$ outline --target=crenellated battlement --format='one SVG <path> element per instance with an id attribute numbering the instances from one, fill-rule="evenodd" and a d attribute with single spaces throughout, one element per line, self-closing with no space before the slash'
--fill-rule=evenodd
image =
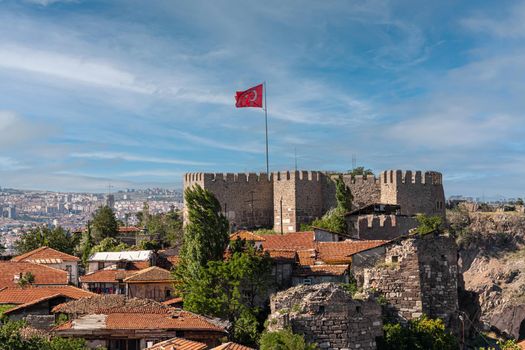
<path id="1" fill-rule="evenodd" d="M 301 181 L 313 181 L 317 182 L 321 181 L 322 177 L 324 176 L 324 172 L 314 171 L 282 171 L 278 172 L 273 172 L 273 179 L 276 181 L 284 181 L 288 180 Z"/>
<path id="2" fill-rule="evenodd" d="M 360 175 L 352 175 L 346 174 L 348 175 L 343 175 L 343 179 L 344 179 L 346 183 L 355 184 L 370 184 L 368 185 L 378 184 L 381 180 L 373 175 L 364 175 L 366 176 Z"/>
<path id="3" fill-rule="evenodd" d="M 184 179 L 186 183 L 195 182 L 220 182 L 237 183 L 235 182 L 241 183 L 272 182 L 272 173 L 269 178 L 266 173 L 185 173 Z"/>
<path id="4" fill-rule="evenodd" d="M 432 171 L 414 171 L 408 170 L 404 171 L 400 170 L 386 170 L 380 173 L 380 180 L 382 184 L 411 184 L 434 185 L 442 185 L 442 174 L 438 172 Z"/>

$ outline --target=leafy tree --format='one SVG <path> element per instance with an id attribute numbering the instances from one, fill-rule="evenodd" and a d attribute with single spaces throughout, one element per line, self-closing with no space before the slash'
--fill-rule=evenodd
<path id="1" fill-rule="evenodd" d="M 458 343 L 456 338 L 446 330 L 444 322 L 440 319 L 433 319 L 423 316 L 417 319 L 410 320 L 406 326 L 388 323 L 383 326 L 384 336 L 378 343 L 378 350 L 408 350 L 417 349 L 440 350 L 454 350 L 458 349 Z"/>
<path id="2" fill-rule="evenodd" d="M 148 215 L 148 219 L 145 225 L 147 232 L 159 238 L 159 243 L 163 246 L 175 246 L 181 243 L 183 234 L 182 226 L 183 226 L 180 214 L 172 209 L 168 212 L 154 215 Z"/>
<path id="3" fill-rule="evenodd" d="M 364 176 L 373 175 L 373 173 L 371 169 L 366 169 L 362 166 L 360 166 L 348 171 L 348 174 L 353 175 L 351 176 L 362 175 Z"/>
<path id="4" fill-rule="evenodd" d="M 78 243 L 79 243 L 80 237 L 69 232 L 60 227 L 52 228 L 42 227 L 32 229 L 22 235 L 15 245 L 16 250 L 21 254 L 45 246 L 55 249 L 68 254 L 73 254 Z"/>
<path id="5" fill-rule="evenodd" d="M 213 194 L 209 191 L 204 189 L 198 185 L 186 189 L 184 194 L 188 213 L 188 223 L 185 228 L 185 232 L 183 244 L 181 251 L 181 268 L 187 270 L 187 274 L 192 275 L 197 272 L 199 267 L 205 267 L 208 261 L 222 260 L 224 252 L 229 240 L 229 225 L 227 220 L 222 213 L 220 204 Z"/>
<path id="6" fill-rule="evenodd" d="M 209 261 L 207 267 L 201 267 L 192 280 L 187 280 L 177 286 L 183 293 L 185 309 L 198 313 L 228 319 L 233 325 L 233 340 L 249 345 L 255 345 L 262 325 L 257 319 L 263 314 L 256 302 L 257 297 L 265 296 L 270 286 L 272 263 L 268 255 L 249 245 L 242 251 L 234 251 L 229 259 L 222 261 Z"/>
<path id="7" fill-rule="evenodd" d="M 118 240 L 114 238 L 108 237 L 99 242 L 100 243 L 94 246 L 93 246 L 90 252 L 90 255 L 95 253 L 98 252 L 117 252 L 122 251 L 129 250 L 132 248 L 131 247 L 124 243 L 119 241 Z"/>
<path id="8" fill-rule="evenodd" d="M 302 335 L 298 334 L 294 334 L 291 330 L 287 329 L 281 331 L 271 332 L 264 332 L 260 340 L 260 350 L 313 350 L 317 349 L 317 345 L 307 343 Z"/>
<path id="9" fill-rule="evenodd" d="M 346 232 L 347 228 L 345 217 L 346 210 L 339 208 L 335 208 L 328 211 L 322 218 L 314 220 L 311 225 L 311 226 L 325 229 L 333 232 L 337 232 L 342 233 Z"/>
<path id="10" fill-rule="evenodd" d="M 5 322 L 0 328 L 0 350 L 88 350 L 85 340 L 81 339 L 75 339 L 44 336 L 38 333 L 32 334 L 25 329 L 26 325 L 24 321 L 19 321 L 15 322 Z"/>
<path id="11" fill-rule="evenodd" d="M 32 272 L 29 271 L 24 274 L 22 274 L 17 284 L 21 287 L 26 287 L 24 286 L 30 285 L 34 283 L 35 278 Z"/>
<path id="12" fill-rule="evenodd" d="M 116 219 L 115 215 L 113 211 L 110 207 L 106 205 L 99 208 L 93 215 L 92 222 L 94 234 L 94 239 L 97 243 L 101 241 L 105 238 L 112 237 L 116 237 L 118 233 L 118 223 Z"/>
<path id="13" fill-rule="evenodd" d="M 138 248 L 141 250 L 152 250 L 156 251 L 162 248 L 162 247 L 161 243 L 157 240 L 143 240 L 139 243 Z"/>
<path id="14" fill-rule="evenodd" d="M 352 205 L 353 197 L 350 188 L 346 186 L 341 175 L 335 179 L 336 187 L 336 194 L 337 208 L 339 208 L 343 211 L 347 212 L 352 209 Z"/>
<path id="15" fill-rule="evenodd" d="M 422 235 L 441 230 L 443 223 L 442 218 L 438 216 L 428 216 L 423 214 L 419 214 L 416 218 L 418 225 L 416 232 Z"/>
<path id="16" fill-rule="evenodd" d="M 94 245 L 94 242 L 91 230 L 91 223 L 89 220 L 87 224 L 87 229 L 84 233 L 84 236 L 81 243 L 80 248 L 82 259 L 84 266 L 86 266 L 90 255 Z"/>
<path id="17" fill-rule="evenodd" d="M 516 205 L 520 205 L 523 206 L 524 204 L 524 202 L 522 198 L 518 198 L 515 203 Z"/>

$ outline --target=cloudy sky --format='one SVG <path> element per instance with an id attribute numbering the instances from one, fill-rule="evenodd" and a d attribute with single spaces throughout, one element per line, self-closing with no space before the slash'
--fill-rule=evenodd
<path id="1" fill-rule="evenodd" d="M 525 196 L 525 1 L 333 1 L 251 1 L 17 0 L 0 0 L 0 186 L 32 189 L 104 191 L 109 183 L 118 188 L 152 186 L 179 187 L 184 171 L 240 172 L 265 170 L 263 111 L 256 109 L 234 109 L 234 92 L 267 80 L 271 170 L 293 169 L 295 148 L 300 169 L 346 170 L 352 167 L 352 154 L 357 155 L 357 163 L 377 171 L 384 169 L 433 169 L 444 173 L 447 194 Z"/>

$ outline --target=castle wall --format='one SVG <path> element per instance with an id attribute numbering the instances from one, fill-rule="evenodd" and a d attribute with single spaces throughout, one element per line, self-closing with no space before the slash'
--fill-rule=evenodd
<path id="1" fill-rule="evenodd" d="M 221 208 L 228 219 L 233 229 L 260 227 L 271 227 L 273 220 L 273 189 L 272 180 L 264 173 L 257 174 L 253 173 L 225 174 L 219 173 L 215 174 L 211 173 L 190 173 L 185 175 L 184 188 L 197 184 L 213 193 L 221 204 Z M 187 219 L 187 214 L 183 216 Z"/>
<path id="2" fill-rule="evenodd" d="M 457 248 L 452 238 L 440 235 L 429 234 L 422 237 L 407 238 L 387 246 L 383 261 L 372 268 L 364 269 L 364 289 L 375 289 L 385 297 L 388 303 L 385 311 L 387 318 L 396 321 L 404 321 L 419 317 L 423 314 L 433 318 L 439 317 L 443 319 L 448 327 L 455 331 L 457 327 L 458 296 L 457 291 Z"/>
<path id="3" fill-rule="evenodd" d="M 428 215 L 437 215 L 445 218 L 445 200 L 442 182 L 442 177 L 441 173 L 428 171 L 423 173 L 419 171 L 414 172 L 410 171 L 392 170 L 382 171 L 380 178 L 380 183 L 381 193 L 380 202 L 387 204 L 397 204 L 401 206 L 400 213 L 402 215 L 414 216 L 420 213 Z"/>
<path id="4" fill-rule="evenodd" d="M 412 217 L 392 215 L 374 215 L 347 216 L 346 219 L 350 234 L 355 238 L 369 240 L 390 240 L 409 233 L 410 229 L 417 227 L 417 221 Z"/>
<path id="5" fill-rule="evenodd" d="M 312 171 L 296 171 L 294 172 L 278 172 L 273 174 L 274 208 L 274 230 L 281 233 L 281 221 L 282 223 L 282 232 L 295 232 L 299 230 L 302 223 L 308 223 L 324 214 L 323 190 L 325 186 L 326 177 L 323 173 Z"/>
<path id="6" fill-rule="evenodd" d="M 360 208 L 369 204 L 379 203 L 381 199 L 381 190 L 380 183 L 379 179 L 372 175 L 368 176 L 356 175 L 358 176 L 343 175 L 343 180 L 345 184 L 349 187 L 354 198 L 352 205 L 355 209 Z"/>

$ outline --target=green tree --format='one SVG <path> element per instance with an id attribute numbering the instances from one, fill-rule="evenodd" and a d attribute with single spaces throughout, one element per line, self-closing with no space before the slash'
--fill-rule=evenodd
<path id="1" fill-rule="evenodd" d="M 184 193 L 188 214 L 188 223 L 185 228 L 185 232 L 181 254 L 181 268 L 187 270 L 187 274 L 192 275 L 197 271 L 199 267 L 205 267 L 209 261 L 222 260 L 225 249 L 229 241 L 229 225 L 227 220 L 222 213 L 220 204 L 213 194 L 209 191 L 204 189 L 198 185 L 186 189 Z"/>
<path id="2" fill-rule="evenodd" d="M 86 230 L 83 234 L 83 238 L 80 245 L 80 252 L 82 257 L 82 261 L 85 267 L 86 265 L 87 267 L 87 262 L 91 253 L 91 251 L 94 245 L 94 242 L 91 229 L 91 223 L 92 222 L 88 221 Z"/>
<path id="3" fill-rule="evenodd" d="M 94 241 L 97 243 L 105 238 L 112 237 L 116 237 L 118 233 L 118 224 L 115 215 L 113 211 L 110 207 L 106 205 L 99 208 L 93 215 L 92 222 L 94 234 L 93 235 Z"/>
<path id="4" fill-rule="evenodd" d="M 145 225 L 147 232 L 153 236 L 157 237 L 161 246 L 175 246 L 181 243 L 183 234 L 182 226 L 183 226 L 181 217 L 179 213 L 173 210 L 168 211 L 170 212 L 153 215 L 148 215 L 148 219 Z"/>
<path id="5" fill-rule="evenodd" d="M 15 244 L 16 250 L 21 254 L 45 246 L 55 249 L 68 254 L 74 254 L 75 248 L 79 242 L 80 238 L 79 236 L 72 234 L 59 226 L 52 229 L 45 227 L 40 227 L 32 229 L 27 232 L 25 232 Z"/>
<path id="6" fill-rule="evenodd" d="M 429 216 L 422 214 L 418 214 L 416 218 L 418 225 L 416 232 L 422 235 L 441 230 L 442 229 L 443 221 L 441 217 L 437 216 Z"/>
<path id="7" fill-rule="evenodd" d="M 346 212 L 343 208 L 335 208 L 330 210 L 322 217 L 313 221 L 310 226 L 321 228 L 334 232 L 342 233 L 346 232 L 347 228 L 346 220 L 344 216 Z"/>
<path id="8" fill-rule="evenodd" d="M 524 202 L 522 198 L 518 198 L 515 203 L 517 205 L 522 205 L 523 207 L 524 203 Z"/>
<path id="9" fill-rule="evenodd" d="M 255 345 L 259 332 L 262 328 L 262 311 L 257 305 L 257 298 L 266 296 L 271 279 L 272 262 L 268 255 L 248 244 L 243 251 L 234 251 L 229 259 L 222 261 L 210 261 L 206 267 L 201 267 L 192 280 L 187 280 L 177 287 L 182 291 L 185 309 L 201 314 L 209 315 L 229 320 L 233 325 L 232 335 L 235 341 L 248 345 Z"/>
<path id="10" fill-rule="evenodd" d="M 410 320 L 406 326 L 388 323 L 383 326 L 384 336 L 378 343 L 378 350 L 410 350 L 415 349 L 438 350 L 454 350 L 458 349 L 458 343 L 456 338 L 446 330 L 444 322 L 440 319 L 433 319 L 423 316 L 417 319 Z"/>
<path id="11" fill-rule="evenodd" d="M 350 188 L 345 184 L 343 180 L 342 175 L 340 175 L 335 179 L 336 187 L 336 194 L 337 208 L 339 208 L 346 213 L 352 209 L 352 205 L 353 197 Z"/>
<path id="12" fill-rule="evenodd" d="M 302 335 L 298 334 L 294 334 L 291 330 L 287 329 L 281 331 L 269 332 L 264 332 L 260 340 L 260 350 L 313 350 L 317 349 L 317 345 L 307 343 Z"/>
<path id="13" fill-rule="evenodd" d="M 37 333 L 32 333 L 25 331 L 26 324 L 24 321 L 10 322 L 9 321 L 0 326 L 0 350 L 87 350 L 88 348 L 84 339 L 74 339 L 44 336 Z"/>
<path id="14" fill-rule="evenodd" d="M 108 237 L 99 242 L 100 243 L 96 245 L 91 248 L 90 255 L 95 253 L 98 252 L 116 252 L 129 250 L 132 248 L 131 247 L 124 243 L 114 238 Z"/>
<path id="15" fill-rule="evenodd" d="M 353 175 L 351 176 L 362 175 L 364 176 L 373 175 L 373 173 L 371 169 L 365 169 L 364 167 L 360 166 L 348 171 L 348 174 Z"/>

